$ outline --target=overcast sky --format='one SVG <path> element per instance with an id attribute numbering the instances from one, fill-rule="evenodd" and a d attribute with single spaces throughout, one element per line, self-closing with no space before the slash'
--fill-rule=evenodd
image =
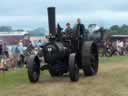
<path id="1" fill-rule="evenodd" d="M 113 24 L 120 24 L 118 25 L 124 24 L 128 24 L 128 0 L 0 0 L 0 26 L 3 25 L 9 25 L 18 28 L 28 28 L 26 29 L 34 28 L 42 26 L 47 27 L 47 7 L 50 6 L 55 6 L 56 8 L 57 18 L 57 22 L 62 24 L 63 27 L 66 22 L 72 22 L 74 25 L 76 18 L 80 17 L 81 18 L 83 23 L 87 25 L 90 23 L 96 23 L 103 26 L 109 26 Z"/>

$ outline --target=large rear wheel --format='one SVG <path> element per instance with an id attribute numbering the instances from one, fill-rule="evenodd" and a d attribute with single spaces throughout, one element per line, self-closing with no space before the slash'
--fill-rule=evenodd
<path id="1" fill-rule="evenodd" d="M 98 50 L 97 46 L 94 42 L 88 41 L 87 41 L 83 43 L 82 50 L 82 67 L 85 75 L 88 76 L 92 76 L 97 74 L 98 70 L 99 59 L 98 56 Z"/>

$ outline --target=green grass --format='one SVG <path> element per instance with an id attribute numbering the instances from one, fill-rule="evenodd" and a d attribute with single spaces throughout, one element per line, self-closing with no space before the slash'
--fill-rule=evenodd
<path id="1" fill-rule="evenodd" d="M 28 78 L 27 75 L 27 69 L 18 69 L 15 71 L 11 71 L 2 73 L 4 72 L 1 72 L 0 75 L 0 90 L 4 89 L 5 88 L 12 88 L 18 86 L 20 84 L 29 84 Z M 47 74 L 46 70 L 45 72 L 42 72 L 41 75 L 47 75 Z"/>
<path id="2" fill-rule="evenodd" d="M 61 94 L 61 96 L 77 96 L 77 95 L 73 95 L 76 91 L 76 94 L 78 94 L 80 91 L 80 95 L 79 96 L 88 96 L 128 96 L 128 94 L 126 91 L 127 95 L 122 95 L 125 90 L 127 91 L 128 87 L 128 79 L 127 75 L 128 71 L 128 64 L 125 63 L 128 62 L 128 60 L 127 56 L 115 56 L 113 57 L 101 57 L 100 60 L 100 64 L 99 75 L 89 78 L 85 78 L 81 77 L 80 81 L 77 83 L 72 83 L 70 82 L 68 77 L 66 78 L 53 78 L 50 76 L 49 75 L 47 71 L 41 72 L 41 74 L 40 83 L 35 84 L 31 84 L 28 79 L 27 74 L 27 69 L 19 69 L 16 71 L 11 71 L 3 73 L 0 73 L 0 96 L 43 96 L 60 96 L 60 95 Z M 122 89 L 119 89 L 123 91 L 121 92 L 117 92 L 120 90 L 116 87 L 120 87 L 120 85 Z M 93 92 L 88 89 L 91 89 L 95 92 Z M 63 92 L 62 93 L 58 93 L 61 92 Z M 89 92 L 90 94 L 90 95 L 88 94 Z M 109 94 L 109 95 L 106 94 L 110 93 Z"/>
<path id="3" fill-rule="evenodd" d="M 21 84 L 25 83 L 23 84 L 27 83 L 26 72 L 26 70 L 25 69 L 21 69 L 23 70 L 11 71 L 3 73 L 0 73 L 0 87 L 1 85 L 0 90 L 4 92 L 4 91 L 9 90 L 11 90 L 9 89 L 13 90 L 20 84 Z"/>
<path id="4" fill-rule="evenodd" d="M 117 63 L 123 62 L 127 62 L 128 60 L 128 56 L 114 56 L 112 57 L 100 57 L 100 64 L 110 64 L 118 62 Z"/>
<path id="5" fill-rule="evenodd" d="M 20 95 L 15 93 L 15 90 L 17 90 L 18 87 L 23 85 L 30 86 L 31 84 L 28 79 L 27 74 L 27 69 L 17 69 L 16 71 L 12 71 L 1 73 L 0 74 L 0 96 L 3 96 L 1 94 L 5 95 L 5 96 L 9 94 L 16 94 L 14 95 L 11 96 Z M 44 77 L 46 77 L 41 79 L 43 80 L 49 78 L 48 73 L 49 72 L 43 71 L 45 72 L 41 72 L 41 75 Z M 13 91 L 14 93 L 12 93 Z"/>

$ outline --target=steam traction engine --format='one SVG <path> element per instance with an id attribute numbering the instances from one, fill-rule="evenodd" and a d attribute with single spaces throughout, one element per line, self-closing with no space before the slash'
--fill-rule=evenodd
<path id="1" fill-rule="evenodd" d="M 30 82 L 32 82 L 34 83 L 38 81 L 40 76 L 40 70 L 44 70 L 46 69 L 49 71 L 50 75 L 54 77 L 57 76 L 63 76 L 65 72 L 66 73 L 69 73 L 69 78 L 70 76 L 71 81 L 78 81 L 79 79 L 79 70 L 82 69 L 85 75 L 88 76 L 92 76 L 97 74 L 98 68 L 98 52 L 96 43 L 92 41 L 87 40 L 87 34 L 82 36 L 78 33 L 80 33 L 80 31 L 78 28 L 78 32 L 72 32 L 67 34 L 66 32 L 61 32 L 61 29 L 59 25 L 58 26 L 57 30 L 56 31 L 55 16 L 55 8 L 53 7 L 49 7 L 48 10 L 49 31 L 49 33 L 48 40 L 49 38 L 49 43 L 45 45 L 42 49 L 41 53 L 43 53 L 44 58 L 46 65 L 41 66 L 40 64 L 40 60 L 38 55 L 34 56 L 35 55 L 30 56 L 27 63 L 28 63 L 28 75 Z"/>

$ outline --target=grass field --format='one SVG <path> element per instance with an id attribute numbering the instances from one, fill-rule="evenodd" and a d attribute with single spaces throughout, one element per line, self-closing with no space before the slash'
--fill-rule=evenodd
<path id="1" fill-rule="evenodd" d="M 74 83 L 69 81 L 71 80 L 67 77 L 54 78 L 50 77 L 50 76 L 47 71 L 43 72 L 42 71 L 41 77 L 39 83 L 33 84 L 32 84 L 28 81 L 27 74 L 27 70 L 25 69 L 20 69 L 16 71 L 7 72 L 3 73 L 0 73 L 0 96 L 128 96 L 128 75 L 127 77 L 128 71 L 128 57 L 126 56 L 119 56 L 115 57 L 109 58 L 104 57 L 100 58 L 100 61 L 99 72 L 96 76 L 92 77 L 84 77 L 82 74 L 79 81 Z"/>

